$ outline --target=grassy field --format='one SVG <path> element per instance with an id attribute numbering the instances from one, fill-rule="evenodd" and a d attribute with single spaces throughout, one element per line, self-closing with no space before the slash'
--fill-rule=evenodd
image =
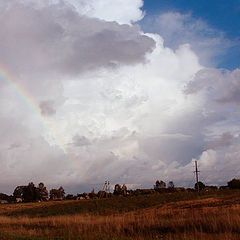
<path id="1" fill-rule="evenodd" d="M 110 199 L 71 201 L 36 203 L 32 203 L 0 205 L 0 239 L 6 240 L 11 239 L 39 240 L 54 239 L 67 239 L 114 240 L 137 239 L 141 240 L 145 239 L 174 240 L 191 240 L 195 239 L 208 240 L 234 240 L 240 239 L 240 191 L 223 191 L 225 192 L 207 193 L 203 193 L 199 195 L 196 193 L 176 193 L 158 194 L 137 196 L 125 198 L 121 197 Z"/>

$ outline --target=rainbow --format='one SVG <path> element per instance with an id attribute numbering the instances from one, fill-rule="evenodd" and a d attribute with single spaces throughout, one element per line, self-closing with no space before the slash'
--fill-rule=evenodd
<path id="1" fill-rule="evenodd" d="M 6 70 L 7 69 L 0 61 L 0 80 L 7 82 L 15 91 L 18 96 L 30 109 L 38 118 L 40 121 L 42 125 L 46 130 L 53 138 L 54 139 L 56 144 L 63 152 L 76 166 L 80 171 L 82 173 L 83 173 L 83 169 L 82 167 L 75 157 L 74 157 L 68 152 L 64 142 L 63 139 L 54 126 L 54 125 L 50 120 L 43 116 L 39 107 L 35 102 L 33 98 L 29 92 L 21 86 L 18 83 L 16 79 L 17 79 L 13 74 Z"/>

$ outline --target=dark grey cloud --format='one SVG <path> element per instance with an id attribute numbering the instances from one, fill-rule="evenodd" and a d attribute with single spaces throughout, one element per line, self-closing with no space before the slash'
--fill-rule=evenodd
<path id="1" fill-rule="evenodd" d="M 211 94 L 213 94 L 214 90 L 219 86 L 219 82 L 225 83 L 224 82 L 224 72 L 226 72 L 225 70 L 221 69 L 213 69 L 215 68 L 210 69 L 204 68 L 196 73 L 193 78 L 193 80 L 188 83 L 185 88 L 184 91 L 186 94 L 193 94 L 197 93 L 202 90 L 206 90 L 207 91 Z"/>
<path id="2" fill-rule="evenodd" d="M 193 79 L 187 85 L 184 92 L 188 98 L 194 96 L 201 102 L 199 110 L 203 118 L 200 125 L 196 122 L 194 126 L 202 132 L 204 141 L 203 140 L 204 151 L 197 157 L 201 171 L 201 176 L 202 180 L 210 184 L 225 184 L 230 179 L 239 175 L 240 170 L 237 164 L 237 160 L 239 157 L 239 134 L 240 130 L 239 126 L 240 116 L 238 107 L 239 105 L 239 80 L 240 82 L 239 68 L 233 71 L 229 71 L 224 69 L 202 69 L 194 75 Z M 199 126 L 203 126 L 200 129 Z"/>
<path id="3" fill-rule="evenodd" d="M 230 146 L 232 144 L 234 137 L 231 133 L 224 133 L 218 138 L 208 142 L 207 144 L 207 148 L 210 149 L 216 149 Z"/>
<path id="4" fill-rule="evenodd" d="M 220 104 L 226 104 L 228 103 L 233 104 L 237 104 L 237 106 L 240 102 L 240 69 L 237 69 L 231 73 L 226 74 L 225 83 L 226 87 L 222 94 L 217 100 Z"/>
<path id="5" fill-rule="evenodd" d="M 216 103 L 220 105 L 225 104 L 229 104 L 233 107 L 240 103 L 240 69 L 235 69 L 234 71 L 230 71 L 222 69 L 203 69 L 195 75 L 193 80 L 189 82 L 184 90 L 186 94 L 194 94 L 205 91 L 204 92 L 211 101 Z"/>
<path id="6" fill-rule="evenodd" d="M 139 141 L 140 147 L 149 157 L 156 160 L 158 159 L 166 163 L 170 163 L 175 161 L 181 164 L 185 164 L 192 160 L 192 158 L 196 157 L 202 150 L 201 143 L 201 139 L 195 139 L 191 136 L 180 134 L 168 134 L 157 137 L 153 138 L 145 138 Z M 182 130 L 184 129 L 178 128 Z"/>
<path id="7" fill-rule="evenodd" d="M 151 52 L 155 45 L 153 39 L 141 34 L 138 26 L 120 25 L 115 22 L 105 22 L 105 21 L 80 15 L 71 7 L 63 2 L 53 5 L 46 4 L 43 8 L 34 8 L 31 4 L 15 1 L 10 1 L 10 3 L 0 2 L 0 20 L 2 24 L 0 31 L 0 49 L 1 61 L 11 70 L 19 74 L 33 74 L 33 76 L 50 76 L 55 77 L 72 76 L 76 76 L 85 71 L 92 71 L 97 68 L 139 63 L 144 61 L 146 52 Z"/>

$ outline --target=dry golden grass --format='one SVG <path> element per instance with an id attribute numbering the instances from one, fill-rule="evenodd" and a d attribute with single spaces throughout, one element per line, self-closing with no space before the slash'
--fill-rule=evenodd
<path id="1" fill-rule="evenodd" d="M 183 201 L 156 206 L 129 212 L 106 215 L 92 214 L 82 214 L 58 216 L 38 217 L 32 217 L 26 216 L 16 217 L 0 216 L 0 233 L 2 233 L 2 239 L 96 239 L 133 239 L 137 239 L 141 240 L 145 239 L 174 240 L 192 240 L 196 239 L 203 240 L 235 240 L 240 239 L 240 204 L 239 202 L 240 196 L 235 195 L 232 198 L 228 196 L 219 198 L 212 198 L 189 201 Z M 18 206 L 8 204 L 4 209 L 14 208 Z M 24 207 L 33 206 L 25 204 Z M 22 238 L 20 236 L 26 236 Z"/>

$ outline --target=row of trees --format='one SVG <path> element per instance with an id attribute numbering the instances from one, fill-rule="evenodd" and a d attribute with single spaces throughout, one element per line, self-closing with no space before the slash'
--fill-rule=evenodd
<path id="1" fill-rule="evenodd" d="M 109 189 L 106 191 L 100 191 L 97 193 L 93 190 L 89 193 L 84 193 L 76 195 L 76 196 L 69 194 L 66 197 L 63 187 L 59 187 L 58 189 L 51 189 L 49 193 L 46 187 L 42 182 L 36 186 L 31 182 L 25 186 L 20 186 L 16 187 L 14 191 L 12 197 L 2 193 L 0 193 L 0 201 L 2 202 L 6 201 L 7 202 L 17 202 L 21 201 L 25 202 L 44 201 L 53 200 L 76 199 L 74 200 L 81 199 L 108 198 L 114 196 L 128 196 L 135 195 L 152 194 L 157 192 L 159 193 L 179 191 L 194 191 L 194 189 L 187 189 L 183 188 L 175 187 L 173 182 L 169 181 L 167 185 L 164 181 L 157 180 L 154 185 L 154 189 L 144 189 L 128 190 L 125 184 L 122 185 L 118 184 L 115 185 L 113 193 L 110 193 Z M 218 189 L 240 189 L 240 179 L 235 179 L 235 178 L 228 182 L 227 186 L 222 186 Z M 205 186 L 205 184 L 199 181 L 197 186 L 195 183 L 195 190 L 208 190 L 206 191 L 212 190 L 216 190 L 219 188 L 215 186 Z"/>
<path id="2" fill-rule="evenodd" d="M 48 201 L 50 197 L 51 200 L 61 200 L 65 198 L 65 192 L 62 186 L 58 189 L 51 189 L 50 192 L 50 196 L 47 189 L 42 181 L 37 187 L 36 187 L 33 182 L 31 182 L 26 186 L 20 186 L 16 187 L 13 193 L 13 197 L 18 201 L 30 202 L 37 201 Z"/>
<path id="3" fill-rule="evenodd" d="M 167 187 L 166 184 L 164 181 L 161 181 L 157 180 L 154 186 L 154 190 L 159 192 L 160 191 L 167 188 L 169 190 L 174 190 L 175 188 L 174 183 L 171 181 L 168 182 Z M 227 183 L 227 186 L 222 186 L 218 187 L 221 189 L 227 189 L 225 188 L 234 189 L 240 189 L 240 179 L 237 179 L 235 178 L 233 179 Z M 194 189 L 197 190 L 202 190 L 211 188 L 212 189 L 218 189 L 218 188 L 217 186 L 207 186 L 202 182 L 200 181 L 194 185 Z"/>
<path id="4" fill-rule="evenodd" d="M 157 180 L 154 186 L 154 190 L 158 192 L 164 190 L 164 189 L 173 190 L 175 189 L 175 185 L 174 185 L 173 181 L 169 181 L 167 185 L 166 184 L 165 182 L 161 180 L 162 181 Z M 200 191 L 201 190 L 205 189 L 206 185 L 201 182 L 198 182 L 198 184 L 196 183 L 194 187 L 195 189 L 196 190 L 197 190 L 199 186 Z"/>
<path id="5" fill-rule="evenodd" d="M 166 188 L 166 184 L 165 182 L 161 180 L 162 181 L 157 180 L 154 186 L 154 190 L 157 191 L 161 190 Z M 173 181 L 169 181 L 167 187 L 169 189 L 174 189 L 175 186 L 174 185 Z"/>
<path id="6" fill-rule="evenodd" d="M 122 187 L 120 184 L 116 184 L 114 188 L 114 190 L 113 194 L 117 196 L 121 195 L 125 196 L 128 195 L 127 187 L 124 183 Z"/>

